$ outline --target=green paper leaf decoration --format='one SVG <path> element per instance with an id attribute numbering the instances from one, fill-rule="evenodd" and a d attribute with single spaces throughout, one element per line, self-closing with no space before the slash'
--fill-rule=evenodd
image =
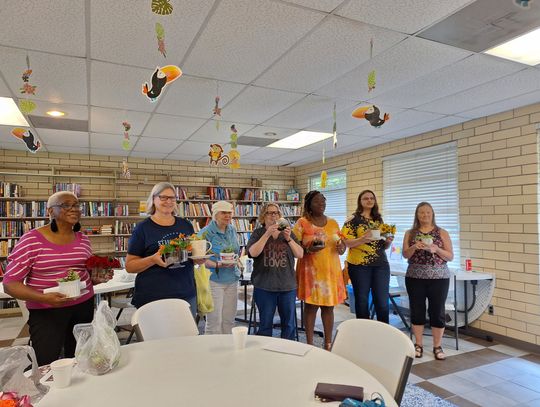
<path id="1" fill-rule="evenodd" d="M 368 91 L 371 92 L 376 86 L 376 72 L 377 71 L 373 70 L 368 74 Z"/>
<path id="2" fill-rule="evenodd" d="M 153 12 L 160 15 L 169 15 L 171 14 L 173 10 L 173 6 L 170 4 L 169 0 L 152 0 L 152 6 L 151 4 L 152 12 Z"/>
<path id="3" fill-rule="evenodd" d="M 24 114 L 30 114 L 34 109 L 35 111 L 36 106 L 35 102 L 25 99 L 19 101 L 19 107 L 20 111 Z"/>
<path id="4" fill-rule="evenodd" d="M 130 145 L 130 141 L 128 140 L 123 140 L 122 144 L 122 148 L 127 151 L 128 149 L 129 151 L 131 147 Z"/>
<path id="5" fill-rule="evenodd" d="M 156 35 L 158 40 L 164 39 L 165 33 L 164 27 L 159 23 L 156 23 L 155 27 Z"/>

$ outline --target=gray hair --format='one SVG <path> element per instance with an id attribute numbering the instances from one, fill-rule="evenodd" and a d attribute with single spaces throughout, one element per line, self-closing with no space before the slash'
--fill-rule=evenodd
<path id="1" fill-rule="evenodd" d="M 55 193 L 54 193 L 48 198 L 47 205 L 47 209 L 51 208 L 52 207 L 61 203 L 61 198 L 65 196 L 73 197 L 74 198 L 78 201 L 78 197 L 73 193 L 69 191 L 59 191 Z"/>
<path id="2" fill-rule="evenodd" d="M 169 189 L 176 192 L 175 186 L 168 182 L 160 182 L 153 187 L 147 200 L 146 205 L 146 213 L 149 215 L 153 215 L 155 212 L 154 198 L 163 192 L 164 190 Z M 177 216 L 179 212 L 178 210 L 178 206 L 175 201 L 175 203 L 173 214 Z"/>

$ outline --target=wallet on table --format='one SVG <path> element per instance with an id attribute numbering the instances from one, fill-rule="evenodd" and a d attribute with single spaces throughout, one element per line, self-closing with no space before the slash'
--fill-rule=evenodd
<path id="1" fill-rule="evenodd" d="M 351 398 L 356 400 L 363 401 L 364 397 L 364 391 L 363 387 L 358 386 L 346 385 L 327 383 L 317 383 L 315 391 L 315 399 L 325 402 L 337 401 L 341 401 L 347 398 Z"/>

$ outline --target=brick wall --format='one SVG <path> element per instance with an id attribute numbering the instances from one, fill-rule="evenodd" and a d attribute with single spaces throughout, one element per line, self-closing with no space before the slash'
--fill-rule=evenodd
<path id="1" fill-rule="evenodd" d="M 358 193 L 367 188 L 374 190 L 378 197 L 381 208 L 384 201 L 382 179 L 382 157 L 453 141 L 457 142 L 459 164 L 460 224 L 461 265 L 466 257 L 470 257 L 476 270 L 494 273 L 496 277 L 496 286 L 492 303 L 495 307 L 495 315 L 484 314 L 472 325 L 477 328 L 540 346 L 540 310 L 538 200 L 539 161 L 537 127 L 540 120 L 540 103 L 529 106 L 430 132 L 394 141 L 329 159 L 324 167 L 319 162 L 297 168 L 296 185 L 302 195 L 307 192 L 308 176 L 320 173 L 321 169 L 347 168 L 347 211 L 351 214 L 355 210 Z"/>

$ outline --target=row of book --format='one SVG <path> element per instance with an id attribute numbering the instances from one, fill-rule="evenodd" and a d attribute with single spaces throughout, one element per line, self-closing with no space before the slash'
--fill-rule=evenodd
<path id="1" fill-rule="evenodd" d="M 45 226 L 46 220 L 33 220 L 31 221 L 4 221 L 0 222 L 0 237 L 19 237 L 28 231 L 37 227 Z"/>
<path id="2" fill-rule="evenodd" d="M 246 246 L 251 236 L 251 232 L 249 233 L 239 233 L 237 234 L 238 240 L 240 246 Z"/>
<path id="3" fill-rule="evenodd" d="M 179 211 L 179 215 L 182 217 L 191 217 L 195 216 L 204 217 L 212 217 L 211 212 L 210 205 L 206 203 L 198 202 L 200 203 L 183 202 L 178 205 Z"/>
<path id="4" fill-rule="evenodd" d="M 20 185 L 12 183 L 0 181 L 0 197 L 20 197 L 22 192 L 22 188 Z"/>
<path id="5" fill-rule="evenodd" d="M 250 200 L 257 201 L 279 201 L 279 192 L 276 190 L 265 190 L 246 188 L 243 193 L 243 200 L 252 201 Z"/>
<path id="6" fill-rule="evenodd" d="M 178 199 L 183 200 L 187 200 L 188 198 L 187 191 L 185 188 L 181 187 L 175 186 L 175 191 L 177 198 Z"/>
<path id="7" fill-rule="evenodd" d="M 78 198 L 81 194 L 81 186 L 80 184 L 70 183 L 55 183 L 53 187 L 53 192 L 55 193 L 61 191 L 68 191 L 74 193 Z"/>
<path id="8" fill-rule="evenodd" d="M 128 237 L 115 237 L 114 242 L 115 251 L 127 251 L 129 239 Z"/>
<path id="9" fill-rule="evenodd" d="M 234 215 L 239 216 L 249 216 L 254 217 L 258 216 L 261 210 L 262 206 L 262 204 L 258 204 L 252 203 L 254 204 L 236 204 L 234 207 Z"/>
<path id="10" fill-rule="evenodd" d="M 129 215 L 129 206 L 126 204 L 119 204 L 111 202 L 104 202 L 86 201 L 84 202 L 80 202 L 81 212 L 82 216 L 127 216 Z"/>
<path id="11" fill-rule="evenodd" d="M 116 220 L 114 228 L 115 234 L 131 234 L 137 224 L 136 222 L 127 222 Z"/>
<path id="12" fill-rule="evenodd" d="M 7 240 L 1 240 L 0 243 L 0 257 L 7 257 L 12 248 L 14 247 L 17 241 L 17 239 L 9 239 Z"/>
<path id="13" fill-rule="evenodd" d="M 252 231 L 254 227 L 254 222 L 250 222 L 250 220 L 248 219 L 241 219 L 233 218 L 232 221 L 233 226 L 235 227 L 237 231 Z"/>
<path id="14" fill-rule="evenodd" d="M 218 187 L 208 187 L 207 190 L 209 196 L 211 200 L 228 200 L 232 199 L 231 197 L 231 193 L 230 188 Z"/>
<path id="15" fill-rule="evenodd" d="M 46 201 L 32 201 L 28 202 L 12 201 L 0 201 L 0 217 L 47 217 L 46 208 Z"/>

